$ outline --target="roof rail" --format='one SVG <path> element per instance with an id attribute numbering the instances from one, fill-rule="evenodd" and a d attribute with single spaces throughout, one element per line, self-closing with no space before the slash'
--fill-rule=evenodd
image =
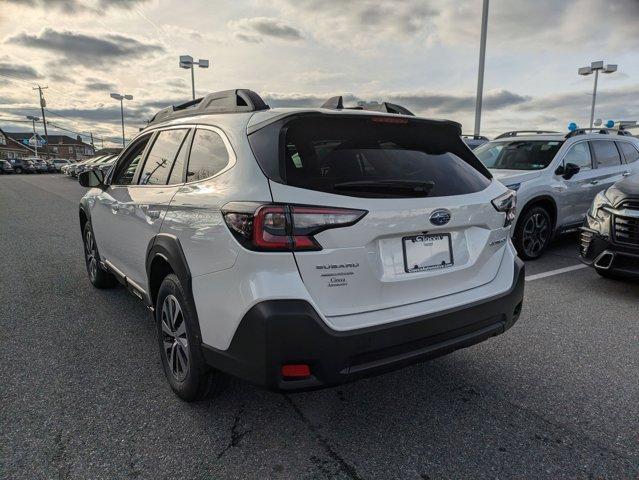
<path id="1" fill-rule="evenodd" d="M 472 134 L 461 134 L 462 138 L 468 139 L 481 140 L 485 140 L 489 141 L 489 138 L 485 136 Z"/>
<path id="2" fill-rule="evenodd" d="M 511 137 L 515 137 L 521 134 L 550 134 L 561 133 L 556 131 L 542 130 L 520 130 L 516 131 L 509 131 L 502 134 L 494 138 L 497 139 Z"/>
<path id="3" fill-rule="evenodd" d="M 339 110 L 345 109 L 358 110 L 374 111 L 404 115 L 415 116 L 412 112 L 400 105 L 387 102 L 372 102 L 368 103 L 364 102 L 359 102 L 355 107 L 344 107 L 343 102 L 343 97 L 341 96 L 330 97 L 326 102 L 324 102 L 320 108 Z"/>
<path id="4" fill-rule="evenodd" d="M 268 109 L 269 107 L 258 94 L 251 90 L 245 89 L 233 89 L 209 94 L 204 97 L 192 100 L 176 106 L 170 106 L 158 111 L 148 123 L 151 124 L 173 119 L 204 114 L 249 112 Z"/>
<path id="5" fill-rule="evenodd" d="M 631 135 L 630 133 L 622 129 L 601 127 L 595 127 L 591 128 L 579 128 L 566 134 L 565 137 L 567 139 L 578 135 L 582 135 L 591 132 L 595 132 L 601 134 L 610 134 L 627 135 Z"/>

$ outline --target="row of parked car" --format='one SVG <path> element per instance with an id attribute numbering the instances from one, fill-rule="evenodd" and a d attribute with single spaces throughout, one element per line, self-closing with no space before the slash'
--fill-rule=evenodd
<path id="1" fill-rule="evenodd" d="M 65 166 L 60 170 L 67 176 L 75 178 L 84 171 L 91 170 L 100 170 L 105 174 L 115 162 L 117 155 L 113 154 L 109 154 L 107 155 L 103 155 L 90 158 L 81 162 L 73 163 Z"/>
<path id="2" fill-rule="evenodd" d="M 73 163 L 73 161 L 66 159 L 55 158 L 51 159 L 46 159 L 35 157 L 28 157 L 30 158 L 0 159 L 0 174 L 5 174 L 16 173 L 20 174 L 37 173 L 53 173 L 60 172 L 62 167 Z"/>

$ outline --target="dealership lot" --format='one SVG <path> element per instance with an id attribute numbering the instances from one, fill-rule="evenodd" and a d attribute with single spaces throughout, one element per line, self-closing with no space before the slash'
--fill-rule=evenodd
<path id="1" fill-rule="evenodd" d="M 639 474 L 639 320 L 636 309 L 639 284 L 605 280 L 588 268 L 565 270 L 578 265 L 575 235 L 560 239 L 542 259 L 528 264 L 524 312 L 517 325 L 503 336 L 439 359 L 392 373 L 327 390 L 287 395 L 268 392 L 235 380 L 218 399 L 186 405 L 171 393 L 163 377 L 151 317 L 142 304 L 122 288 L 101 292 L 89 285 L 83 261 L 76 207 L 83 190 L 77 183 L 59 175 L 0 176 L 0 244 L 2 248 L 0 343 L 4 374 L 0 396 L 0 464 L 5 478 L 246 478 L 525 478 L 636 478 Z"/>

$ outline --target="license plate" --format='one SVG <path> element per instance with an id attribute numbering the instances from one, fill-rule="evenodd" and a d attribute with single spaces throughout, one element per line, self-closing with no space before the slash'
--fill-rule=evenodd
<path id="1" fill-rule="evenodd" d="M 408 273 L 446 268 L 453 265 L 453 261 L 451 235 L 448 233 L 440 234 L 426 234 L 407 237 L 403 238 L 404 261 L 405 271 Z"/>

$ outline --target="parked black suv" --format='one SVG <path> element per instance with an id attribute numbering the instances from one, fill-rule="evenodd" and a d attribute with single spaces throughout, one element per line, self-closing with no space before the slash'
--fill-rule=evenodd
<path id="1" fill-rule="evenodd" d="M 12 165 L 15 172 L 18 173 L 36 173 L 36 167 L 33 161 L 28 159 L 12 159 L 10 161 Z"/>
<path id="2" fill-rule="evenodd" d="M 616 183 L 597 195 L 588 213 L 580 234 L 580 254 L 583 262 L 594 267 L 599 274 L 606 277 L 633 277 L 639 279 L 639 174 L 635 174 Z"/>

